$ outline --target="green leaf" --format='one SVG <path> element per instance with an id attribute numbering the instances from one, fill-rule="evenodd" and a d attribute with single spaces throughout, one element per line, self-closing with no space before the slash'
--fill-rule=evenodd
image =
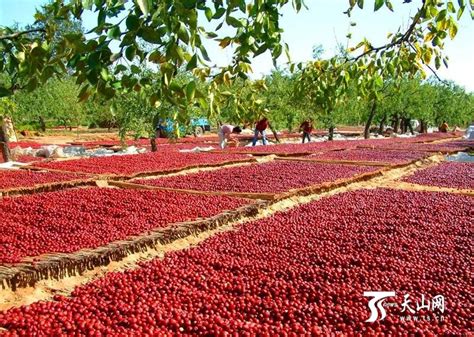
<path id="1" fill-rule="evenodd" d="M 112 28 L 108 30 L 108 35 L 110 38 L 118 40 L 120 38 L 121 32 L 119 26 L 113 26 Z"/>
<path id="2" fill-rule="evenodd" d="M 186 66 L 186 70 L 188 70 L 188 71 L 193 69 L 197 67 L 197 54 L 194 54 L 187 64 Z"/>
<path id="3" fill-rule="evenodd" d="M 178 33 L 178 36 L 180 40 L 187 44 L 189 41 L 189 36 L 185 26 L 184 23 L 180 22 Z"/>
<path id="4" fill-rule="evenodd" d="M 457 20 L 460 20 L 463 14 L 465 7 L 463 6 L 464 7 L 460 7 L 457 14 Z"/>
<path id="5" fill-rule="evenodd" d="M 443 64 L 444 64 L 447 69 L 448 67 L 448 60 L 445 58 L 443 58 Z"/>
<path id="6" fill-rule="evenodd" d="M 207 19 L 210 22 L 211 21 L 213 16 L 212 11 L 209 7 L 206 7 L 205 10 L 205 15 Z"/>
<path id="7" fill-rule="evenodd" d="M 360 9 L 363 9 L 364 4 L 364 0 L 357 0 L 357 4 Z"/>
<path id="8" fill-rule="evenodd" d="M 150 96 L 149 101 L 151 106 L 154 107 L 159 107 L 160 103 L 159 101 L 159 97 L 158 94 L 154 93 Z"/>
<path id="9" fill-rule="evenodd" d="M 4 87 L 0 87 L 0 97 L 4 97 L 12 95 L 14 93 L 11 90 L 7 89 Z"/>
<path id="10" fill-rule="evenodd" d="M 157 49 L 150 54 L 148 58 L 150 62 L 156 63 L 160 63 L 163 59 L 163 55 Z"/>
<path id="11" fill-rule="evenodd" d="M 221 7 L 217 9 L 215 14 L 213 15 L 213 19 L 218 19 L 222 17 L 226 12 L 227 11 L 223 8 Z"/>
<path id="12" fill-rule="evenodd" d="M 430 48 L 426 49 L 423 55 L 423 60 L 425 64 L 429 64 L 431 61 L 432 56 L 432 52 Z"/>
<path id="13" fill-rule="evenodd" d="M 448 11 L 452 13 L 456 13 L 456 11 L 454 5 L 450 0 L 447 5 L 447 7 Z"/>
<path id="14" fill-rule="evenodd" d="M 127 17 L 126 22 L 127 29 L 131 31 L 134 31 L 138 29 L 140 25 L 140 21 L 138 17 L 137 16 L 132 14 Z"/>
<path id="15" fill-rule="evenodd" d="M 196 85 L 195 81 L 192 81 L 188 83 L 186 87 L 186 98 L 189 100 L 187 101 L 192 101 L 194 98 L 196 89 Z"/>
<path id="16" fill-rule="evenodd" d="M 386 0 L 385 3 L 388 9 L 393 12 L 394 11 L 393 6 L 391 2 L 392 1 Z"/>
<path id="17" fill-rule="evenodd" d="M 139 32 L 139 36 L 140 36 L 146 41 L 154 44 L 161 43 L 161 36 L 158 30 L 154 29 L 150 27 L 145 27 Z"/>
<path id="18" fill-rule="evenodd" d="M 242 23 L 238 19 L 231 16 L 227 16 L 226 20 L 227 24 L 228 24 L 233 27 L 238 28 L 242 27 L 243 26 Z"/>
<path id="19" fill-rule="evenodd" d="M 137 74 L 138 74 L 142 71 L 141 70 L 138 66 L 134 65 L 131 65 L 131 69 L 132 73 Z"/>
<path id="20" fill-rule="evenodd" d="M 374 11 L 376 11 L 380 9 L 383 5 L 384 4 L 384 0 L 375 0 L 374 7 Z"/>
<path id="21" fill-rule="evenodd" d="M 440 46 L 442 43 L 442 39 L 441 41 L 440 37 L 436 36 L 432 41 L 432 45 L 435 46 Z"/>
<path id="22" fill-rule="evenodd" d="M 449 29 L 449 34 L 451 39 L 454 39 L 458 31 L 458 29 L 457 24 L 453 21 L 452 21 L 450 26 Z"/>
<path id="23" fill-rule="evenodd" d="M 126 48 L 125 53 L 126 58 L 130 61 L 134 61 L 133 60 L 136 54 L 136 47 L 133 45 L 130 46 Z"/>
<path id="24" fill-rule="evenodd" d="M 109 78 L 110 76 L 107 68 L 102 68 L 100 72 L 101 77 L 106 81 L 110 79 Z"/>
<path id="25" fill-rule="evenodd" d="M 172 81 L 169 86 L 170 89 L 174 91 L 180 91 L 182 89 L 180 85 L 175 81 Z"/>
<path id="26" fill-rule="evenodd" d="M 447 14 L 447 10 L 445 9 L 444 9 L 440 11 L 437 16 L 435 20 L 437 22 L 441 21 L 445 19 Z"/>
<path id="27" fill-rule="evenodd" d="M 104 10 L 100 10 L 98 14 L 97 21 L 97 28 L 101 28 L 104 25 L 106 17 L 106 12 Z"/>
<path id="28" fill-rule="evenodd" d="M 201 54 L 204 59 L 205 60 L 209 62 L 211 62 L 211 60 L 209 56 L 208 55 L 207 51 L 204 46 L 205 45 L 201 45 L 199 48 L 201 52 Z"/>
<path id="29" fill-rule="evenodd" d="M 196 7 L 196 0 L 182 0 L 182 2 L 185 8 L 188 9 L 192 9 Z"/>
<path id="30" fill-rule="evenodd" d="M 127 70 L 127 67 L 125 65 L 121 64 L 120 64 L 116 66 L 115 69 L 115 74 L 119 74 L 117 73 L 125 71 Z"/>

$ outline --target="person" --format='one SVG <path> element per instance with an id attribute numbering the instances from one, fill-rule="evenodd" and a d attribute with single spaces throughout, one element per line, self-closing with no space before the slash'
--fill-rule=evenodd
<path id="1" fill-rule="evenodd" d="M 266 130 L 269 126 L 269 122 L 267 118 L 265 117 L 256 123 L 252 145 L 255 146 L 257 142 L 258 138 L 258 135 L 261 134 L 262 136 L 262 141 L 263 145 L 267 145 L 268 144 L 266 136 Z"/>
<path id="2" fill-rule="evenodd" d="M 447 133 L 448 131 L 449 126 L 448 125 L 446 121 L 442 121 L 444 122 L 440 125 L 439 130 L 440 132 Z"/>
<path id="3" fill-rule="evenodd" d="M 300 126 L 300 132 L 303 131 L 302 143 L 305 143 L 305 140 L 308 139 L 308 142 L 311 142 L 311 134 L 313 130 L 313 127 L 312 122 L 310 119 L 306 119 Z"/>
<path id="4" fill-rule="evenodd" d="M 242 130 L 240 127 L 227 124 L 220 126 L 220 128 L 218 134 L 219 138 L 219 142 L 221 149 L 224 149 L 228 140 L 233 140 L 232 134 L 240 134 Z"/>

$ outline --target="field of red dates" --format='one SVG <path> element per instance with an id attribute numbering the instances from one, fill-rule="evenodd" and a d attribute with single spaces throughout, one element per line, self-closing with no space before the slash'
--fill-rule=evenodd
<path id="1" fill-rule="evenodd" d="M 235 154 L 193 153 L 183 153 L 172 151 L 106 157 L 97 157 L 54 162 L 40 163 L 34 165 L 40 167 L 76 172 L 99 174 L 131 175 L 140 173 L 151 172 L 163 172 L 182 169 L 189 167 L 222 164 L 226 162 L 238 162 L 251 160 L 250 156 Z"/>
<path id="2" fill-rule="evenodd" d="M 143 234 L 150 230 L 168 225 L 173 223 L 211 217 L 226 210 L 238 208 L 248 203 L 247 200 L 222 196 L 201 196 L 170 192 L 89 188 L 83 188 L 11 198 L 0 198 L 0 213 L 2 217 L 0 224 L 0 263 L 15 263 L 27 256 L 37 256 L 45 253 L 62 252 L 72 252 L 85 248 L 93 248 L 134 235 Z"/>
<path id="3" fill-rule="evenodd" d="M 42 147 L 43 145 L 47 145 L 31 141 L 19 141 L 17 142 L 9 142 L 9 144 L 8 144 L 10 149 L 13 149 L 17 147 L 24 148 L 29 148 L 38 149 Z"/>
<path id="4" fill-rule="evenodd" d="M 460 142 L 448 142 L 444 143 L 437 143 L 433 144 L 429 143 L 400 143 L 380 144 L 375 148 L 382 150 L 391 150 L 414 151 L 425 151 L 436 152 L 449 153 L 455 151 L 461 151 L 465 150 L 468 146 Z M 365 145 L 361 145 L 360 147 L 365 147 Z M 474 141 L 472 144 L 474 145 Z"/>
<path id="5" fill-rule="evenodd" d="M 293 155 L 310 153 L 322 151 L 327 151 L 334 150 L 343 149 L 347 147 L 354 147 L 358 144 L 353 141 L 336 141 L 332 142 L 314 142 L 302 144 L 298 143 L 294 144 L 279 144 L 268 146 L 252 146 L 242 147 L 228 148 L 223 151 L 226 152 L 241 152 L 248 153 L 271 154 L 275 153 Z"/>
<path id="6" fill-rule="evenodd" d="M 0 326 L 7 330 L 6 335 L 111 335 L 173 335 L 178 334 L 271 336 L 278 335 L 370 335 L 391 333 L 395 335 L 468 335 L 473 327 L 470 312 L 472 276 L 469 270 L 474 243 L 471 223 L 474 201 L 471 197 L 439 193 L 413 192 L 386 190 L 360 190 L 322 199 L 264 219 L 241 225 L 240 229 L 216 235 L 195 248 L 167 254 L 163 260 L 157 259 L 144 264 L 138 269 L 123 273 L 114 273 L 76 289 L 70 298 L 57 295 L 54 301 L 36 303 L 0 313 Z M 385 299 L 386 318 L 372 323 L 365 322 L 369 317 L 368 299 L 363 295 L 365 291 L 395 291 L 395 296 Z M 444 303 L 436 301 L 443 295 Z"/>
<path id="7" fill-rule="evenodd" d="M 0 170 L 0 189 L 7 189 L 29 187 L 33 187 L 39 185 L 70 181 L 83 179 L 87 179 L 89 177 L 82 174 L 68 173 L 46 172 L 38 171 L 16 170 Z"/>
<path id="8" fill-rule="evenodd" d="M 445 162 L 435 166 L 433 166 L 423 170 L 415 172 L 416 173 L 404 179 L 404 181 L 417 184 L 464 189 L 474 189 L 474 163 L 452 162 Z"/>
<path id="9" fill-rule="evenodd" d="M 376 149 L 349 149 L 349 150 L 325 152 L 321 154 L 315 154 L 308 157 L 309 158 L 328 160 L 341 160 L 362 161 L 385 162 L 395 164 L 400 164 L 409 162 L 429 156 L 428 152 L 414 151 L 407 152 L 401 151 L 391 151 Z"/>
<path id="10" fill-rule="evenodd" d="M 148 185 L 181 189 L 192 189 L 210 191 L 249 192 L 261 193 L 284 192 L 291 189 L 304 187 L 337 180 L 343 178 L 348 178 L 360 174 L 377 170 L 375 167 L 329 164 L 320 164 L 307 162 L 287 161 L 274 161 L 269 163 L 247 165 L 247 166 L 224 168 L 218 170 L 204 171 L 192 174 L 159 178 L 157 179 L 145 179 L 134 181 L 138 183 Z"/>
<path id="11" fill-rule="evenodd" d="M 30 155 L 21 155 L 13 158 L 14 161 L 24 163 L 36 162 L 44 160 L 46 158 L 32 156 Z M 2 157 L 0 155 L 0 163 L 3 163 L 4 161 Z"/>

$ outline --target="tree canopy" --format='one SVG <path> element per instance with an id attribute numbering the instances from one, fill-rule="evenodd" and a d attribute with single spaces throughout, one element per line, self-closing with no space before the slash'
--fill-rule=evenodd
<path id="1" fill-rule="evenodd" d="M 306 7 L 303 0 L 228 0 L 210 1 L 194 0 L 166 1 L 144 0 L 53 0 L 36 13 L 34 24 L 24 29 L 17 27 L 0 27 L 0 72 L 6 75 L 0 79 L 0 96 L 10 96 L 22 90 L 31 92 L 53 78 L 72 77 L 80 87 L 78 95 L 80 101 L 86 101 L 92 96 L 111 101 L 111 111 L 117 111 L 117 98 L 124 94 L 139 95 L 141 104 L 150 104 L 142 109 L 154 114 L 153 109 L 170 106 L 176 118 L 187 115 L 196 108 L 206 111 L 209 116 L 219 121 L 221 113 L 229 120 L 245 121 L 266 113 L 271 109 L 279 109 L 276 98 L 262 99 L 262 92 L 270 89 L 268 96 L 277 89 L 268 87 L 287 81 L 293 76 L 299 79 L 299 92 L 306 96 L 313 110 L 319 110 L 327 127 L 334 128 L 334 115 L 352 93 L 361 100 L 368 100 L 373 105 L 380 100 L 387 85 L 398 84 L 404 79 L 426 77 L 426 71 L 434 71 L 449 61 L 443 53 L 445 39 L 457 36 L 458 20 L 464 15 L 471 15 L 474 19 L 473 2 L 457 1 L 421 0 L 408 26 L 390 34 L 385 44 L 376 47 L 366 39 L 353 43 L 339 54 L 327 60 L 317 59 L 307 63 L 293 64 L 288 68 L 296 75 L 270 77 L 266 80 L 250 81 L 251 59 L 268 51 L 275 61 L 289 49 L 282 37 L 283 28 L 280 24 L 280 13 L 285 6 L 292 6 L 296 12 Z M 224 67 L 213 66 L 204 43 L 205 39 L 216 42 L 221 48 L 232 48 L 233 60 Z M 396 9 L 390 0 L 372 0 L 370 5 L 362 0 L 349 0 L 346 14 L 349 18 L 354 11 L 369 7 L 376 12 L 384 6 L 396 14 Z M 75 28 L 85 14 L 96 16 L 96 26 L 87 31 Z M 285 104 L 291 104 L 291 93 L 287 90 L 283 96 L 288 98 Z M 291 115 L 286 122 L 289 126 L 293 123 Z M 320 56 L 320 49 L 316 48 L 315 53 Z M 204 27 L 203 20 L 209 23 Z"/>

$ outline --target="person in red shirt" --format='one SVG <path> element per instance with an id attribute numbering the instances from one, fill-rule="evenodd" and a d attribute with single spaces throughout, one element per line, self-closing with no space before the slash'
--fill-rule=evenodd
<path id="1" fill-rule="evenodd" d="M 303 131 L 302 143 L 305 143 L 305 139 L 308 139 L 308 142 L 311 142 L 311 134 L 313 130 L 313 127 L 312 122 L 310 119 L 306 119 L 300 126 L 300 132 Z"/>
<path id="2" fill-rule="evenodd" d="M 256 144 L 258 139 L 258 135 L 261 134 L 262 136 L 262 141 L 263 145 L 267 145 L 268 144 L 266 136 L 266 130 L 269 126 L 269 122 L 267 118 L 265 117 L 256 123 L 254 136 L 252 144 L 254 147 Z"/>

